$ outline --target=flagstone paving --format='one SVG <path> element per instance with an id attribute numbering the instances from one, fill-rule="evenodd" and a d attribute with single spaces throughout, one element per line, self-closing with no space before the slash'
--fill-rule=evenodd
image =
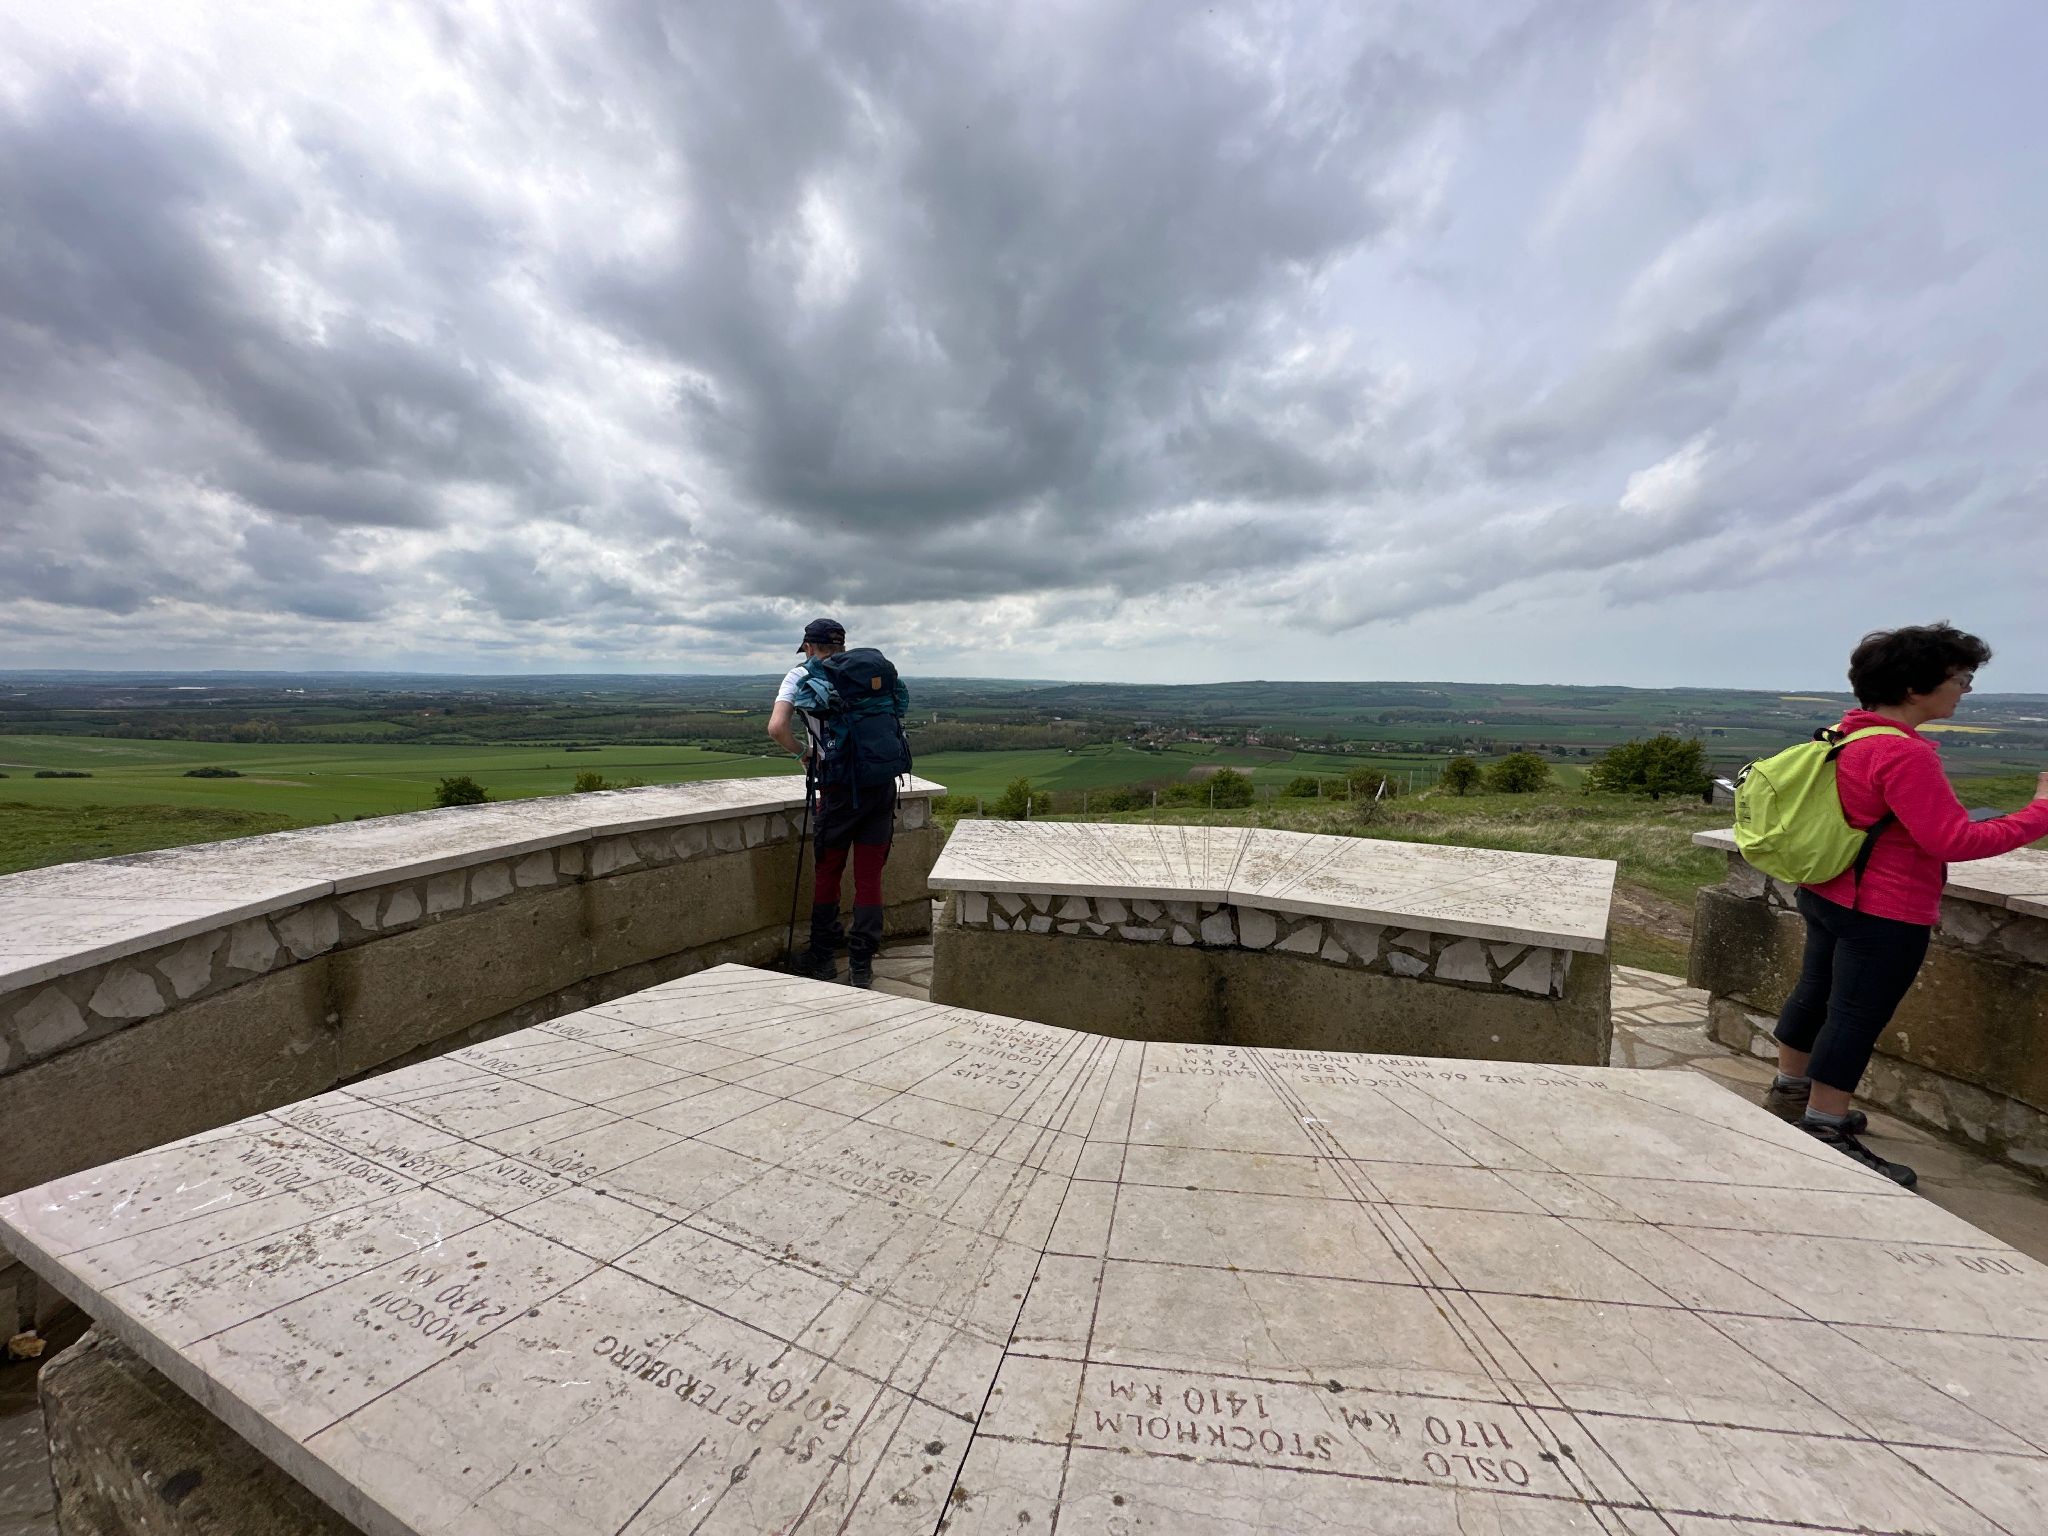
<path id="1" fill-rule="evenodd" d="M 1873 1111 L 1870 1143 L 1887 1156 L 1912 1163 L 1921 1173 L 1920 1196 L 2036 1258 L 2048 1262 L 2048 1186 L 1888 1115 Z M 1705 1033 L 1706 997 L 1675 978 L 1628 968 L 1616 968 L 1613 982 L 1614 1066 L 1698 1073 L 1727 1090 L 1756 1101 L 1771 1078 L 1769 1064 L 1720 1045 Z M 19 1365 L 0 1370 L 0 1536 L 54 1536 L 40 1421 L 31 1385 L 31 1366 Z M 876 990 L 903 997 L 924 998 L 930 986 L 932 958 L 930 943 L 890 944 L 876 965 Z"/>

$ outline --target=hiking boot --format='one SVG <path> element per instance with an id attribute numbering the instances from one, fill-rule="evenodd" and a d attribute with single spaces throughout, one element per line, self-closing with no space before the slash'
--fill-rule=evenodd
<path id="1" fill-rule="evenodd" d="M 1820 1142 L 1832 1147 L 1866 1167 L 1886 1177 L 1902 1187 L 1910 1188 L 1917 1182 L 1917 1174 L 1910 1166 L 1888 1161 L 1867 1147 L 1848 1129 L 1803 1118 L 1798 1127 Z"/>
<path id="2" fill-rule="evenodd" d="M 821 981 L 836 981 L 838 974 L 834 958 L 834 950 L 843 939 L 837 903 L 813 903 L 808 948 L 792 958 L 792 969 L 796 974 Z"/>
<path id="3" fill-rule="evenodd" d="M 1784 1085 L 1774 1081 L 1763 1096 L 1762 1107 L 1788 1123 L 1799 1124 L 1809 1104 L 1810 1082 L 1804 1087 Z M 1861 1135 L 1866 1131 L 1868 1124 L 1867 1116 L 1861 1111 L 1852 1109 L 1846 1113 L 1844 1129 L 1853 1135 Z"/>
<path id="4" fill-rule="evenodd" d="M 797 952 L 792 956 L 791 967 L 792 973 L 805 978 L 830 982 L 838 980 L 838 972 L 834 957 L 829 950 L 820 951 L 814 948 L 808 948 Z"/>
<path id="5" fill-rule="evenodd" d="M 812 948 L 832 951 L 847 948 L 847 936 L 840 918 L 840 909 L 837 902 L 813 902 L 810 930 Z"/>
<path id="6" fill-rule="evenodd" d="M 865 990 L 873 984 L 873 962 L 879 951 L 884 915 L 883 906 L 855 906 L 848 934 L 848 954 L 849 958 L 848 985 Z"/>

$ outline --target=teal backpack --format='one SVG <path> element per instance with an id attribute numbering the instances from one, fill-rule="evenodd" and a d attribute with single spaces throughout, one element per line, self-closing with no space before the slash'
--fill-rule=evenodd
<path id="1" fill-rule="evenodd" d="M 1876 726 L 1844 734 L 1830 727 L 1816 732 L 1814 738 L 1746 766 L 1736 777 L 1734 834 L 1738 850 L 1750 865 L 1770 876 L 1792 884 L 1809 885 L 1825 883 L 1853 867 L 1860 878 L 1881 832 L 1897 818 L 1888 813 L 1869 828 L 1852 827 L 1843 814 L 1838 793 L 1836 760 L 1847 745 L 1867 737 L 1907 734 L 1896 727 Z"/>
<path id="2" fill-rule="evenodd" d="M 808 661 L 795 690 L 794 707 L 813 717 L 819 725 L 820 751 L 814 766 L 818 784 L 852 788 L 857 804 L 860 790 L 881 787 L 912 771 L 912 753 L 901 722 L 908 706 L 908 692 L 892 663 L 876 649 L 862 648 Z"/>

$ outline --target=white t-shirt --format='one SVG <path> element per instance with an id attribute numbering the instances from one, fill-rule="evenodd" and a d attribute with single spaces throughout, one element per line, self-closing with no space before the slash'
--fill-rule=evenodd
<path id="1" fill-rule="evenodd" d="M 789 670 L 777 691 L 776 702 L 794 704 L 797 687 L 806 674 L 807 662 L 801 662 Z M 822 733 L 818 722 L 809 714 L 799 710 L 798 714 L 804 723 L 811 747 L 815 750 L 821 739 Z"/>

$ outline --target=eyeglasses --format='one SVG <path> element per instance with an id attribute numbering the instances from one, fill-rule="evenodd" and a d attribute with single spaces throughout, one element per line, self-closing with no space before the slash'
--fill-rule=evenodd
<path id="1" fill-rule="evenodd" d="M 1962 692 L 1967 693 L 1973 691 L 1974 672 L 1954 673 L 1949 680 L 1959 684 Z"/>

